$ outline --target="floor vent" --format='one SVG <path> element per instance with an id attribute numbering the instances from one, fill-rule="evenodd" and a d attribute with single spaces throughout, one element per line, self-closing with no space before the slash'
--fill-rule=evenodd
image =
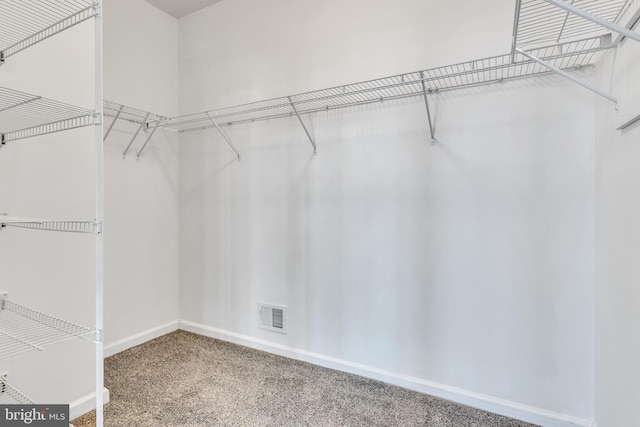
<path id="1" fill-rule="evenodd" d="M 260 303 L 259 305 L 260 313 L 260 327 L 264 329 L 285 333 L 287 332 L 287 324 L 286 307 L 282 306 L 278 306 Z"/>

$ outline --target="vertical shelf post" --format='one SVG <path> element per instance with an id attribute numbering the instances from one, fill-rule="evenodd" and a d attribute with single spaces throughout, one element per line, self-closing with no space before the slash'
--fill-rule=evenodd
<path id="1" fill-rule="evenodd" d="M 95 32 L 95 111 L 99 119 L 95 127 L 95 172 L 96 176 L 95 183 L 95 221 L 103 224 L 104 217 L 104 184 L 103 180 L 104 166 L 103 156 L 104 152 L 103 125 L 104 121 L 103 106 L 103 0 L 97 0 L 94 6 L 96 14 L 94 22 Z M 95 398 L 96 406 L 96 427 L 104 427 L 104 399 L 103 395 L 104 381 L 104 348 L 102 332 L 104 327 L 103 303 L 104 299 L 104 243 L 103 234 L 104 226 L 96 236 L 95 261 L 96 288 L 95 293 L 95 310 L 96 348 L 95 357 L 96 367 L 95 378 L 96 394 Z"/>

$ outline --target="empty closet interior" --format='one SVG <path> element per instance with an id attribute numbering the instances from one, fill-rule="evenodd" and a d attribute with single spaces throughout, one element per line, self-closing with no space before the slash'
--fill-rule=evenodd
<path id="1" fill-rule="evenodd" d="M 640 322 L 637 258 L 640 248 L 638 181 L 640 102 L 639 0 L 499 0 L 464 2 L 409 0 L 217 0 L 202 4 L 152 0 L 0 0 L 0 403 L 70 403 L 72 419 L 109 401 L 102 374 L 103 358 L 180 329 L 391 383 L 542 426 L 619 426 L 640 424 L 636 413 Z"/>

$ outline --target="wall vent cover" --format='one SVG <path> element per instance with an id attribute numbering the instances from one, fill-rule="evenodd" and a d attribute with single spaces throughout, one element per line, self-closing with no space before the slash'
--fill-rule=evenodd
<path id="1" fill-rule="evenodd" d="M 263 329 L 285 333 L 287 332 L 287 322 L 286 307 L 261 303 L 259 304 L 260 320 L 260 327 Z"/>

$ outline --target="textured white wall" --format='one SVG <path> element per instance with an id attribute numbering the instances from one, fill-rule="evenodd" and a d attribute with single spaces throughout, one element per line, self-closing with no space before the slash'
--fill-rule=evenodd
<path id="1" fill-rule="evenodd" d="M 619 115 L 607 101 L 599 103 L 597 119 L 596 213 L 597 217 L 596 322 L 596 401 L 595 410 L 598 427 L 607 427 L 640 425 L 640 415 L 637 410 L 637 404 L 640 400 L 640 368 L 637 362 L 640 358 L 640 338 L 638 334 L 640 327 L 640 269 L 637 261 L 640 254 L 640 228 L 637 220 L 640 215 L 640 197 L 638 193 L 638 182 L 640 175 L 637 165 L 640 154 L 640 122 L 624 131 L 615 131 L 622 120 L 640 113 L 637 101 L 640 96 L 640 88 L 635 81 L 640 72 L 640 44 L 633 41 L 626 41 L 617 51 L 610 54 L 602 68 L 601 85 L 621 99 Z"/>
<path id="2" fill-rule="evenodd" d="M 106 247 L 105 302 L 105 341 L 107 346 L 170 322 L 175 322 L 178 317 L 179 266 L 178 193 L 178 162 L 176 138 L 158 130 L 138 162 L 135 155 L 146 139 L 146 134 L 140 134 L 126 159 L 121 156 L 137 129 L 136 125 L 120 121 L 105 142 L 105 243 Z M 142 0 L 106 0 L 104 38 L 105 98 L 132 107 L 167 116 L 175 115 L 177 107 L 177 21 L 173 18 Z"/>
<path id="3" fill-rule="evenodd" d="M 238 163 L 219 136 L 210 131 L 182 135 L 180 150 L 181 244 L 181 318 L 223 330 L 584 419 L 593 418 L 593 228 L 593 95 L 554 77 L 439 94 L 435 103 L 438 147 L 428 146 L 424 107 L 419 98 L 320 114 L 307 119 L 320 147 L 317 158 L 294 118 L 227 129 L 244 158 Z M 219 4 L 180 20 L 179 103 L 181 113 L 251 101 L 507 52 L 514 6 L 510 1 L 481 2 L 462 10 L 455 2 L 379 1 L 236 0 Z M 289 335 L 283 336 L 258 329 L 257 302 L 285 304 L 289 307 Z"/>

